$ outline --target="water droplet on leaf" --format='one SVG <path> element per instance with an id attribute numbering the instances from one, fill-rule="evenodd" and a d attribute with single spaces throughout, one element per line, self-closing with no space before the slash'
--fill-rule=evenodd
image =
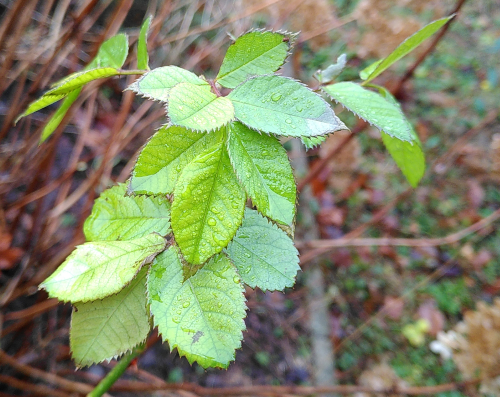
<path id="1" fill-rule="evenodd" d="M 272 95 L 271 98 L 274 102 L 276 102 L 280 100 L 282 96 L 281 94 L 277 93 L 276 93 Z"/>
<path id="2" fill-rule="evenodd" d="M 209 226 L 215 226 L 216 224 L 216 220 L 213 218 L 209 218 L 207 222 Z"/>

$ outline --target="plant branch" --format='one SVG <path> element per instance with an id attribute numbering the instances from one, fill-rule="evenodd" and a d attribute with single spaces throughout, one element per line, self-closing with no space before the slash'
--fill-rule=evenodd
<path id="1" fill-rule="evenodd" d="M 118 380 L 128 367 L 131 362 L 142 353 L 145 349 L 145 343 L 133 349 L 131 353 L 121 358 L 121 359 L 117 364 L 99 383 L 91 392 L 87 394 L 87 397 L 100 397 L 109 390 L 114 383 Z"/>

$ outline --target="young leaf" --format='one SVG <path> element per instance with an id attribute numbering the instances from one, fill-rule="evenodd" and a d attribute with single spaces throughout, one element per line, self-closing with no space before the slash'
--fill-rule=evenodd
<path id="1" fill-rule="evenodd" d="M 411 126 L 401 111 L 399 107 L 388 101 L 377 93 L 368 90 L 355 83 L 347 82 L 343 82 L 325 86 L 322 88 L 326 93 L 351 111 L 391 136 L 404 141 L 413 141 L 413 137 L 411 134 Z"/>
<path id="2" fill-rule="evenodd" d="M 245 81 L 248 77 L 273 73 L 283 65 L 290 49 L 292 36 L 288 34 L 266 31 L 253 31 L 240 36 L 228 49 L 216 79 L 223 87 L 234 88 L 239 84 Z"/>
<path id="3" fill-rule="evenodd" d="M 88 70 L 85 70 L 71 74 L 61 81 L 53 88 L 43 95 L 59 95 L 64 94 L 66 95 L 90 82 L 101 78 L 105 78 L 118 75 L 121 73 L 116 68 L 106 67 L 97 68 Z"/>
<path id="4" fill-rule="evenodd" d="M 175 187 L 172 208 L 172 227 L 176 241 L 187 261 L 193 264 L 202 264 L 209 258 L 223 249 L 233 237 L 241 223 L 245 202 L 245 194 L 236 178 L 224 144 L 219 142 L 199 155 L 185 167 L 180 176 Z M 217 133 L 224 135 L 221 131 Z"/>
<path id="5" fill-rule="evenodd" d="M 320 84 L 325 84 L 329 83 L 342 72 L 345 67 L 346 63 L 346 54 L 342 54 L 337 58 L 337 62 L 328 66 L 325 70 L 318 70 L 313 76 L 318 80 Z"/>
<path id="6" fill-rule="evenodd" d="M 359 73 L 360 77 L 362 80 L 366 80 L 373 72 L 384 60 L 385 59 L 381 59 L 379 60 L 374 62 L 364 69 Z"/>
<path id="7" fill-rule="evenodd" d="M 15 123 L 16 123 L 22 118 L 29 115 L 50 105 L 64 98 L 65 98 L 66 94 L 52 95 L 48 95 L 46 94 L 31 103 L 25 111 L 16 118 Z"/>
<path id="8" fill-rule="evenodd" d="M 195 361 L 204 368 L 211 367 L 227 368 L 230 361 L 234 360 L 235 350 L 241 346 L 242 332 L 245 328 L 244 320 L 246 307 L 243 289 L 236 271 L 225 255 L 219 255 L 212 259 L 193 276 L 184 282 L 182 267 L 176 248 L 172 247 L 157 257 L 150 270 L 147 285 L 151 313 L 154 318 L 154 324 L 158 329 L 164 340 L 168 341 L 171 350 L 177 348 L 180 356 L 185 356 L 191 364 Z"/>
<path id="9" fill-rule="evenodd" d="M 104 298 L 120 291 L 132 280 L 143 265 L 150 262 L 160 252 L 165 248 L 166 243 L 162 236 L 151 234 L 144 237 L 128 241 L 118 241 L 92 242 L 77 246 L 73 252 L 54 273 L 41 284 L 40 288 L 46 289 L 50 297 L 56 297 L 61 301 L 86 302 Z"/>
<path id="10" fill-rule="evenodd" d="M 174 187 L 180 173 L 189 162 L 196 156 L 215 144 L 216 142 L 220 142 L 221 136 L 217 133 L 200 133 L 176 126 L 164 126 L 157 131 L 142 150 L 135 165 L 129 187 L 129 192 L 133 192 L 139 194 L 169 194 L 173 193 Z"/>
<path id="11" fill-rule="evenodd" d="M 234 115 L 234 109 L 230 100 L 226 97 L 217 97 L 211 90 L 210 86 L 206 85 L 201 86 L 186 82 L 178 84 L 171 89 L 169 95 L 169 101 L 167 107 L 168 115 L 172 124 L 181 126 L 198 131 L 211 131 L 223 126 L 233 119 Z"/>
<path id="12" fill-rule="evenodd" d="M 231 260 L 237 268 L 243 282 L 253 288 L 258 287 L 263 290 L 282 290 L 286 287 L 290 287 L 294 284 L 297 271 L 300 270 L 298 252 L 287 234 L 254 210 L 246 208 L 242 224 L 227 248 L 227 252 Z"/>
<path id="13" fill-rule="evenodd" d="M 373 65 L 370 65 L 367 69 L 371 71 L 370 75 L 366 79 L 365 83 L 369 82 L 388 68 L 394 63 L 412 51 L 424 41 L 435 33 L 451 19 L 456 15 L 450 15 L 452 16 L 445 17 L 432 22 L 421 29 L 401 43 L 394 51 L 380 62 L 372 72 Z M 366 69 L 360 73 L 367 74 Z"/>
<path id="14" fill-rule="evenodd" d="M 248 128 L 239 122 L 235 122 L 228 127 L 229 133 L 228 149 L 231 161 L 239 179 L 256 207 L 265 215 L 277 222 L 288 225 L 292 224 L 295 216 L 296 186 L 292 171 L 286 151 L 275 137 L 261 134 Z"/>
<path id="15" fill-rule="evenodd" d="M 152 16 L 148 16 L 141 27 L 140 32 L 138 37 L 137 48 L 137 65 L 138 69 L 149 69 L 149 57 L 147 47 L 147 36 L 150 25 L 152 20 Z"/>
<path id="16" fill-rule="evenodd" d="M 84 223 L 84 232 L 88 241 L 103 241 L 130 240 L 145 236 L 151 233 L 155 232 L 160 235 L 164 236 L 170 233 L 170 202 L 165 198 L 160 196 L 156 197 L 152 196 L 126 196 L 126 185 L 122 184 L 106 190 L 101 195 L 95 202 L 91 214 Z"/>
<path id="17" fill-rule="evenodd" d="M 95 58 L 87 65 L 86 70 L 91 69 L 105 67 L 120 69 L 124 64 L 128 54 L 128 38 L 126 34 L 119 34 L 110 38 L 102 43 Z"/>
<path id="18" fill-rule="evenodd" d="M 52 115 L 50 119 L 45 126 L 41 134 L 40 143 L 44 142 L 55 130 L 59 125 L 67 112 L 71 106 L 76 100 L 81 92 L 82 88 L 78 88 L 68 94 L 56 112 Z"/>
<path id="19" fill-rule="evenodd" d="M 227 97 L 233 102 L 236 118 L 250 128 L 269 133 L 287 136 L 313 136 L 327 134 L 338 130 L 347 129 L 343 123 L 338 119 L 328 104 L 322 98 L 300 83 L 285 77 L 273 75 L 251 78 L 234 89 Z"/>
<path id="20" fill-rule="evenodd" d="M 154 69 L 146 73 L 140 78 L 130 85 L 127 89 L 135 92 L 149 99 L 167 102 L 171 88 L 182 82 L 187 82 L 199 86 L 204 85 L 208 86 L 208 83 L 198 77 L 193 73 L 184 69 L 174 66 L 167 66 Z"/>
<path id="21" fill-rule="evenodd" d="M 70 334 L 70 345 L 73 359 L 79 367 L 87 366 L 122 355 L 135 347 L 145 340 L 151 328 L 147 306 L 146 283 L 147 269 L 143 268 L 132 282 L 116 295 L 112 295 L 100 300 L 85 303 L 79 302 L 75 304 L 75 309 L 72 314 Z"/>

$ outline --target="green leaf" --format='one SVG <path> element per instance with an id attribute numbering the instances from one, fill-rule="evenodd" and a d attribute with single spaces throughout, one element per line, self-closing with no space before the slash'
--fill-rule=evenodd
<path id="1" fill-rule="evenodd" d="M 84 232 L 88 241 L 130 240 L 145 236 L 151 233 L 155 232 L 160 235 L 164 236 L 170 233 L 170 203 L 165 197 L 143 196 L 126 196 L 126 185 L 122 184 L 106 190 L 101 195 L 95 202 L 91 214 L 84 223 Z"/>
<path id="2" fill-rule="evenodd" d="M 323 90 L 331 97 L 357 115 L 391 136 L 404 141 L 412 141 L 411 126 L 398 106 L 388 101 L 379 94 L 368 90 L 355 83 L 347 82 L 342 82 L 323 87 Z"/>
<path id="3" fill-rule="evenodd" d="M 78 97 L 81 91 L 81 87 L 68 94 L 58 109 L 52 116 L 45 126 L 42 132 L 39 144 L 43 142 L 50 137 L 55 130 L 60 124 L 67 112 Z"/>
<path id="4" fill-rule="evenodd" d="M 77 246 L 73 252 L 53 274 L 42 283 L 40 287 L 46 289 L 50 297 L 56 297 L 61 301 L 84 302 L 100 299 L 119 292 L 132 280 L 143 265 L 151 262 L 154 257 L 165 248 L 166 243 L 162 236 L 151 234 L 144 237 L 128 241 L 120 241 L 92 242 Z"/>
<path id="5" fill-rule="evenodd" d="M 321 144 L 326 140 L 326 135 L 321 135 L 323 136 L 307 137 L 301 137 L 302 142 L 306 148 L 308 150 L 312 149 Z"/>
<path id="6" fill-rule="evenodd" d="M 151 312 L 154 317 L 154 324 L 158 329 L 164 340 L 168 341 L 171 349 L 177 348 L 180 356 L 185 356 L 191 364 L 195 361 L 204 368 L 211 367 L 227 368 L 230 361 L 234 360 L 235 350 L 241 346 L 242 332 L 245 328 L 244 319 L 246 308 L 242 285 L 234 268 L 225 255 L 219 255 L 212 259 L 193 276 L 184 282 L 182 267 L 176 248 L 172 247 L 157 257 L 151 268 L 147 284 Z"/>
<path id="7" fill-rule="evenodd" d="M 259 76 L 248 80 L 234 89 L 227 97 L 233 102 L 236 118 L 250 128 L 269 133 L 287 136 L 313 136 L 327 134 L 338 130 L 347 129 L 344 125 L 336 116 L 328 104 L 322 98 L 300 83 L 285 77 L 273 75 L 269 76 Z"/>
<path id="8" fill-rule="evenodd" d="M 366 80 L 373 72 L 384 60 L 385 59 L 381 59 L 379 60 L 374 62 L 364 69 L 359 73 L 360 77 L 362 80 Z"/>
<path id="9" fill-rule="evenodd" d="M 86 366 L 114 358 L 128 352 L 146 339 L 151 328 L 147 306 L 146 285 L 147 268 L 143 268 L 132 282 L 117 294 L 109 296 L 101 300 L 84 303 L 75 303 L 75 309 L 72 315 L 70 334 L 70 345 L 73 359 L 79 367 Z"/>
<path id="10" fill-rule="evenodd" d="M 220 141 L 221 137 L 218 133 L 200 133 L 176 126 L 166 126 L 159 129 L 142 150 L 139 156 L 133 172 L 128 191 L 140 194 L 169 194 L 173 193 L 174 187 L 180 173 L 191 160 L 209 147 Z"/>
<path id="11" fill-rule="evenodd" d="M 246 208 L 243 221 L 234 238 L 227 248 L 228 255 L 238 270 L 242 281 L 253 288 L 258 287 L 263 290 L 282 290 L 286 287 L 293 286 L 297 272 L 300 268 L 299 263 L 298 252 L 287 234 L 254 210 Z"/>
<path id="12" fill-rule="evenodd" d="M 137 65 L 138 69 L 149 69 L 149 57 L 147 47 L 147 36 L 150 25 L 152 20 L 152 16 L 149 16 L 143 23 L 141 27 L 140 32 L 138 37 L 137 48 Z"/>
<path id="13" fill-rule="evenodd" d="M 102 43 L 95 58 L 89 63 L 86 69 L 91 69 L 105 67 L 109 67 L 119 69 L 123 66 L 128 54 L 128 37 L 124 34 L 119 34 L 110 38 Z"/>
<path id="14" fill-rule="evenodd" d="M 394 160 L 412 187 L 416 187 L 423 176 L 425 172 L 425 156 L 419 143 L 415 141 L 412 142 L 402 141 L 385 133 L 384 131 L 381 131 L 382 140 Z M 413 134 L 416 136 L 415 132 L 412 130 Z"/>
<path id="15" fill-rule="evenodd" d="M 411 126 L 411 134 L 413 138 L 412 142 L 401 141 L 398 139 L 390 136 L 383 131 L 381 131 L 382 140 L 392 157 L 412 187 L 416 187 L 423 176 L 425 172 L 425 156 L 419 139 L 413 128 Z M 378 89 L 381 95 L 390 102 L 399 107 L 398 102 L 386 88 L 375 85 L 369 85 Z"/>
<path id="16" fill-rule="evenodd" d="M 16 123 L 22 118 L 44 108 L 64 98 L 65 98 L 66 94 L 52 95 L 48 95 L 46 94 L 38 99 L 30 103 L 27 109 L 21 114 L 16 118 L 15 123 Z"/>
<path id="17" fill-rule="evenodd" d="M 240 36 L 228 49 L 216 79 L 223 87 L 234 88 L 239 84 L 245 81 L 248 77 L 273 73 L 283 65 L 290 49 L 292 36 L 288 34 L 266 31 L 253 31 Z"/>
<path id="18" fill-rule="evenodd" d="M 232 167 L 224 144 L 221 140 L 198 156 L 184 168 L 175 187 L 172 208 L 172 227 L 176 241 L 187 261 L 193 264 L 202 264 L 209 258 L 223 249 L 233 237 L 241 223 L 245 202 L 245 194 L 238 181 Z M 219 135 L 224 135 L 221 131 L 217 131 Z"/>
<path id="19" fill-rule="evenodd" d="M 451 19 L 456 15 L 452 15 L 447 17 L 439 19 L 427 25 L 405 40 L 389 55 L 380 62 L 373 71 L 370 69 L 374 66 L 371 65 L 361 73 L 367 74 L 370 70 L 371 72 L 368 77 L 366 77 L 365 83 L 369 82 L 380 74 L 397 61 L 412 51 L 424 41 L 435 33 Z"/>
<path id="20" fill-rule="evenodd" d="M 198 77 L 193 73 L 184 69 L 174 66 L 166 66 L 154 69 L 146 73 L 140 78 L 130 85 L 127 89 L 135 92 L 149 99 L 167 102 L 169 97 L 170 90 L 176 85 L 183 82 L 188 82 L 195 85 L 204 85 L 208 86 L 208 83 Z"/>
<path id="21" fill-rule="evenodd" d="M 66 95 L 90 82 L 101 78 L 105 78 L 118 75 L 121 73 L 116 68 L 106 67 L 100 68 L 85 70 L 71 74 L 61 81 L 55 87 L 48 91 L 45 95 L 59 95 L 64 94 Z"/>
<path id="22" fill-rule="evenodd" d="M 240 123 L 236 122 L 231 124 L 228 128 L 229 132 L 228 148 L 231 161 L 239 179 L 256 207 L 265 215 L 277 222 L 288 225 L 292 224 L 295 216 L 296 186 L 292 171 L 286 151 L 275 137 L 261 134 L 248 128 Z"/>
<path id="23" fill-rule="evenodd" d="M 211 91 L 211 87 L 206 85 L 201 86 L 185 82 L 187 83 L 179 83 L 170 90 L 169 101 L 167 107 L 168 115 L 172 124 L 181 126 L 198 131 L 211 131 L 221 127 L 226 124 L 234 118 L 234 109 L 230 100 L 226 97 L 218 97 Z"/>

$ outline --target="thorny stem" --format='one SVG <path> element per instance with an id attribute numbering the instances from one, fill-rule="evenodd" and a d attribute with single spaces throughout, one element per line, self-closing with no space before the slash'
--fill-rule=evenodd
<path id="1" fill-rule="evenodd" d="M 132 360 L 139 356 L 145 349 L 145 343 L 133 349 L 133 351 L 127 355 L 122 358 L 117 364 L 99 383 L 91 392 L 87 394 L 87 397 L 100 397 L 110 389 L 117 380 L 118 380 L 128 367 Z"/>

